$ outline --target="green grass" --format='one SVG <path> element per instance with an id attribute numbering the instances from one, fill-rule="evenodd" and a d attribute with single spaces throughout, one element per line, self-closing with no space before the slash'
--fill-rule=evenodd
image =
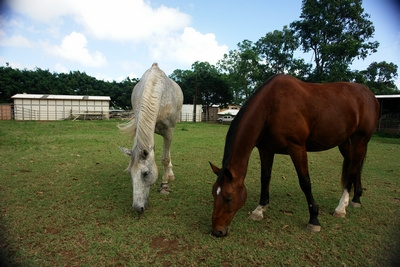
<path id="1" fill-rule="evenodd" d="M 132 141 L 117 130 L 118 121 L 32 122 L 0 121 L 0 265 L 23 266 L 105 266 L 116 265 L 139 266 L 259 266 L 263 265 L 306 266 L 314 265 L 335 266 L 389 266 L 399 251 L 400 185 L 400 139 L 375 136 L 371 141 L 363 175 L 364 192 L 361 209 L 349 209 L 346 219 L 333 218 L 332 214 L 342 194 L 340 186 L 341 157 L 337 149 L 308 155 L 314 196 L 320 207 L 321 233 L 310 233 L 304 230 L 309 217 L 305 198 L 299 187 L 293 165 L 287 156 L 276 155 L 271 186 L 271 205 L 261 222 L 250 221 L 247 214 L 259 204 L 259 161 L 256 151 L 252 155 L 246 181 L 248 196 L 245 206 L 238 211 L 232 223 L 230 236 L 218 239 L 210 235 L 212 206 L 211 188 L 216 178 L 209 167 L 208 160 L 220 167 L 226 133 L 229 125 L 181 123 L 176 125 L 172 151 L 172 158 L 176 179 L 172 184 L 172 193 L 166 197 L 157 192 L 160 180 L 151 189 L 148 210 L 140 216 L 131 210 L 132 190 L 130 176 L 124 171 L 128 164 L 128 158 L 119 151 L 118 146 L 132 147 Z M 162 138 L 156 135 L 156 157 L 161 158 Z"/>

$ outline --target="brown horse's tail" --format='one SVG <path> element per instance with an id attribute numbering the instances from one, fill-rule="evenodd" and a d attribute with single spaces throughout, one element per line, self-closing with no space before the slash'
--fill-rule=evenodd
<path id="1" fill-rule="evenodd" d="M 356 181 L 357 180 L 361 180 L 361 175 L 364 163 L 366 158 L 367 152 L 367 144 L 365 150 L 365 151 L 363 156 L 358 166 L 358 171 L 357 169 L 356 177 L 347 174 L 350 163 L 350 162 L 349 158 L 344 158 L 342 169 L 342 173 L 341 182 L 343 190 L 345 188 L 346 188 L 350 191 L 353 185 Z M 350 186 L 350 188 L 348 188 L 346 187 Z M 351 181 L 349 180 L 350 178 L 351 180 Z"/>

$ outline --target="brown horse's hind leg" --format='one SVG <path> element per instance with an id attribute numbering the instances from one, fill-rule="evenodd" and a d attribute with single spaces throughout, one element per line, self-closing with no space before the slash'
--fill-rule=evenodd
<path id="1" fill-rule="evenodd" d="M 349 141 L 339 146 L 340 151 L 344 158 L 342 170 L 342 184 L 345 189 L 342 198 L 341 198 L 338 206 L 335 210 L 334 217 L 345 217 L 346 213 L 346 208 L 348 204 L 352 207 L 361 207 L 360 199 L 362 195 L 362 190 L 361 175 L 362 169 L 366 154 L 367 145 L 356 141 L 351 141 L 349 138 Z M 354 195 L 352 201 L 349 203 L 349 193 L 354 185 Z"/>
<path id="2" fill-rule="evenodd" d="M 317 232 L 321 230 L 321 226 L 318 220 L 319 208 L 315 202 L 312 194 L 311 181 L 309 176 L 307 155 L 305 147 L 296 146 L 293 150 L 292 148 L 289 153 L 296 169 L 300 185 L 301 188 L 305 195 L 307 200 L 310 217 L 308 224 L 306 229 L 311 232 Z"/>
<path id="3" fill-rule="evenodd" d="M 260 199 L 258 207 L 251 213 L 250 218 L 251 219 L 257 221 L 259 221 L 263 219 L 263 212 L 267 209 L 269 202 L 269 188 L 271 177 L 272 168 L 274 156 L 274 154 L 263 150 L 259 149 L 259 153 L 261 162 L 261 188 Z"/>

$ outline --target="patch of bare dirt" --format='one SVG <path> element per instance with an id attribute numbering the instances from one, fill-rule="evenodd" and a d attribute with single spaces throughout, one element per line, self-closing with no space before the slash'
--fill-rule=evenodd
<path id="1" fill-rule="evenodd" d="M 170 255 L 175 253 L 179 251 L 178 241 L 176 240 L 170 240 L 166 238 L 159 236 L 154 238 L 153 238 L 150 244 L 150 247 L 158 250 L 157 255 L 157 256 Z"/>

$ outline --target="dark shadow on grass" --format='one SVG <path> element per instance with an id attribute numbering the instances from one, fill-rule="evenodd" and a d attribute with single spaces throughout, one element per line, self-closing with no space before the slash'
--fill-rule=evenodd
<path id="1" fill-rule="evenodd" d="M 9 266 L 20 266 L 22 265 L 18 263 L 13 261 L 13 255 L 15 254 L 16 250 L 13 248 L 11 246 L 8 242 L 6 236 L 5 223 L 3 219 L 3 212 L 1 212 L 0 215 L 0 266 L 8 267 Z M 1 206 L 0 209 L 1 211 Z"/>

